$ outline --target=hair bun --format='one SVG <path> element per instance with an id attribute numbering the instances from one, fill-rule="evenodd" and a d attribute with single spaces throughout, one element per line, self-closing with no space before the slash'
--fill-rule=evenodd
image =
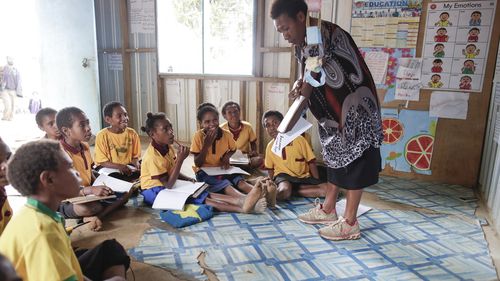
<path id="1" fill-rule="evenodd" d="M 147 114 L 147 118 L 152 118 L 153 117 L 153 113 L 152 112 L 148 112 Z"/>
<path id="2" fill-rule="evenodd" d="M 141 131 L 146 132 L 147 132 L 147 131 L 146 127 L 142 126 L 140 127 Z"/>

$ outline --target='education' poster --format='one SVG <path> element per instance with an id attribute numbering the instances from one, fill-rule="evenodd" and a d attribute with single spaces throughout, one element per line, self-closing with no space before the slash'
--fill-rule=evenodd
<path id="1" fill-rule="evenodd" d="M 422 83 L 426 89 L 440 89 L 457 90 L 473 92 L 480 92 L 482 89 L 488 51 L 496 5 L 496 1 L 482 1 L 448 2 L 429 3 L 427 16 L 423 50 Z"/>

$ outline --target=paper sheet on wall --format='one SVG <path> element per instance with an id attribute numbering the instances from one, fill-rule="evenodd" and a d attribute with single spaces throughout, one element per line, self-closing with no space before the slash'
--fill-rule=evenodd
<path id="1" fill-rule="evenodd" d="M 107 57 L 108 69 L 114 71 L 122 71 L 123 69 L 122 57 L 121 54 L 113 53 L 109 54 L 107 54 Z"/>
<path id="2" fill-rule="evenodd" d="M 168 104 L 180 104 L 180 85 L 179 80 L 175 79 L 167 79 L 166 82 L 166 100 Z"/>
<path id="3" fill-rule="evenodd" d="M 282 157 L 282 149 L 296 138 L 306 131 L 313 126 L 312 125 L 312 124 L 305 119 L 301 117 L 292 129 L 286 133 L 278 133 L 278 134 L 275 140 L 272 148 L 272 152 L 281 157 Z"/>
<path id="4" fill-rule="evenodd" d="M 460 119 L 465 120 L 467 117 L 468 105 L 469 93 L 457 92 L 440 92 L 436 91 L 431 94 L 429 114 L 430 117 L 434 117 L 454 119 Z"/>
<path id="5" fill-rule="evenodd" d="M 421 82 L 418 80 L 413 80 L 397 79 L 396 86 L 395 99 L 400 100 L 418 101 L 419 99 L 419 95 L 421 86 Z"/>
<path id="6" fill-rule="evenodd" d="M 274 110 L 282 111 L 282 112 L 287 110 L 288 106 L 288 98 L 285 86 L 285 84 L 279 83 L 266 83 L 266 88 L 265 92 L 266 96 L 271 98 Z"/>
<path id="7" fill-rule="evenodd" d="M 210 102 L 216 106 L 217 108 L 221 106 L 221 93 L 219 83 L 217 80 L 206 80 L 204 84 L 207 97 L 208 97 Z"/>
<path id="8" fill-rule="evenodd" d="M 366 52 L 364 59 L 369 69 L 376 84 L 380 84 L 384 83 L 387 71 L 388 64 L 389 54 L 385 52 Z"/>
<path id="9" fill-rule="evenodd" d="M 155 0 L 130 0 L 129 21 L 130 21 L 131 33 L 155 34 Z"/>
<path id="10" fill-rule="evenodd" d="M 400 58 L 398 64 L 399 62 L 398 72 L 397 70 L 396 78 L 405 79 L 409 79 L 420 80 L 421 74 L 422 62 L 422 58 Z"/>

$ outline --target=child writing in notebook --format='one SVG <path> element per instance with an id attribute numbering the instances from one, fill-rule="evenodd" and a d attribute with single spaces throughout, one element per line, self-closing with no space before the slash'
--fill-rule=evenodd
<path id="1" fill-rule="evenodd" d="M 140 168 L 139 160 L 141 153 L 141 146 L 139 137 L 137 133 L 134 129 L 128 127 L 128 114 L 124 106 L 120 102 L 114 101 L 106 104 L 103 108 L 103 115 L 105 122 L 110 126 L 98 132 L 96 136 L 95 147 L 95 161 L 97 166 L 111 168 L 119 170 L 119 174 L 113 173 L 112 176 L 125 180 L 130 181 L 138 179 L 140 174 L 139 170 Z"/>
<path id="2" fill-rule="evenodd" d="M 178 148 L 176 153 L 172 146 L 175 140 L 175 136 L 173 132 L 172 124 L 166 117 L 164 113 L 158 113 L 154 114 L 149 111 L 145 124 L 141 129 L 144 132 L 151 138 L 151 142 L 145 152 L 142 161 L 141 174 L 140 178 L 142 191 L 141 193 L 144 197 L 144 202 L 149 205 L 152 205 L 158 193 L 165 188 L 171 188 L 177 179 L 192 181 L 197 181 L 187 176 L 183 175 L 180 171 L 183 162 L 189 154 L 189 148 L 181 145 Z"/>
<path id="3" fill-rule="evenodd" d="M 250 157 L 250 167 L 255 168 L 260 167 L 263 163 L 263 156 L 258 154 L 256 141 L 257 139 L 256 135 L 250 123 L 245 121 L 241 120 L 241 114 L 240 105 L 233 101 L 227 101 L 223 106 L 221 111 L 223 116 L 227 121 L 220 125 L 221 128 L 230 131 L 236 143 L 237 149 L 246 154 Z"/>
<path id="4" fill-rule="evenodd" d="M 68 107 L 60 110 L 56 116 L 56 121 L 58 128 L 62 135 L 60 142 L 63 149 L 69 156 L 72 159 L 75 169 L 79 174 L 82 180 L 81 183 L 80 195 L 84 196 L 92 194 L 98 196 L 107 196 L 114 193 L 110 187 L 104 186 L 91 186 L 95 178 L 92 172 L 93 160 L 90 153 L 90 149 L 87 143 L 91 136 L 91 130 L 89 120 L 85 114 L 81 109 L 74 107 Z M 84 221 L 90 221 L 90 228 L 95 231 L 102 229 L 102 223 L 101 219 L 110 212 L 120 206 L 125 204 L 128 199 L 129 195 L 128 193 L 117 200 L 110 205 L 104 206 L 104 204 L 96 201 L 88 203 L 75 205 L 67 202 L 61 203 L 58 211 L 66 218 L 79 218 L 84 217 Z"/>
<path id="5" fill-rule="evenodd" d="M 325 182 L 319 179 L 318 169 L 315 162 L 315 156 L 310 145 L 304 137 L 299 136 L 289 144 L 283 148 L 281 157 L 271 151 L 278 133 L 277 129 L 283 119 L 283 115 L 279 111 L 270 110 L 265 112 L 262 119 L 263 127 L 272 139 L 267 145 L 265 157 L 265 166 L 268 171 L 269 177 L 274 180 L 277 187 L 277 200 L 287 200 L 294 194 L 306 197 L 324 197 L 328 186 Z"/>
<path id="6" fill-rule="evenodd" d="M 11 157 L 11 152 L 8 146 L 7 146 L 0 137 L 0 212 L 1 210 L 0 217 L 0 235 L 1 235 L 7 224 L 10 220 L 12 216 L 12 210 L 9 204 L 7 196 L 5 189 L 5 186 L 9 184 L 7 177 L 7 160 Z"/>
<path id="7" fill-rule="evenodd" d="M 221 167 L 223 170 L 229 168 L 229 160 L 231 156 L 236 150 L 236 145 L 230 132 L 219 127 L 219 114 L 215 106 L 209 103 L 204 103 L 198 106 L 197 113 L 197 119 L 200 125 L 201 129 L 196 132 L 193 138 L 190 151 L 194 156 L 194 171 L 198 181 L 207 183 L 209 186 L 209 196 L 206 200 L 207 204 L 212 206 L 219 211 L 234 212 L 262 212 L 267 208 L 266 198 L 266 190 L 259 185 L 253 187 L 245 181 L 241 175 L 228 175 L 228 174 L 213 176 L 208 175 L 201 167 Z M 248 193 L 246 196 L 235 188 L 233 185 Z"/>
<path id="8" fill-rule="evenodd" d="M 46 107 L 48 108 L 43 108 L 39 110 L 36 114 L 35 119 L 39 129 L 45 132 L 45 134 L 43 138 L 55 140 L 59 140 L 61 136 L 56 124 L 56 118 L 57 111 L 54 109 Z"/>

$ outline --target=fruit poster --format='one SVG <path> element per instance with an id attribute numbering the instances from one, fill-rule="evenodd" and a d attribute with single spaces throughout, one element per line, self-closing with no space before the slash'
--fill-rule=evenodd
<path id="1" fill-rule="evenodd" d="M 367 52 L 384 52 L 389 54 L 389 56 L 385 80 L 382 84 L 376 84 L 377 89 L 385 89 L 386 91 L 384 102 L 394 101 L 395 97 L 396 75 L 398 70 L 399 64 L 399 58 L 411 58 L 415 57 L 415 49 L 409 48 L 383 48 L 372 47 L 368 48 L 359 48 L 359 49 L 364 58 Z"/>
<path id="2" fill-rule="evenodd" d="M 429 175 L 431 174 L 431 166 L 434 142 L 435 132 L 438 118 L 433 117 L 429 117 L 429 112 L 425 111 L 405 110 L 398 111 L 397 109 L 392 109 L 382 108 L 382 122 L 384 134 L 384 140 L 381 148 L 382 164 L 383 169 L 388 166 L 397 171 L 404 172 L 412 172 Z"/>
<path id="3" fill-rule="evenodd" d="M 482 92 L 487 57 L 495 13 L 496 1 L 492 0 L 482 0 L 480 1 L 445 2 L 428 3 L 428 9 L 424 39 L 423 54 L 422 81 L 424 88 L 438 90 L 436 89 L 458 90 L 472 92 Z"/>
<path id="4" fill-rule="evenodd" d="M 422 6 L 422 0 L 407 0 L 403 1 L 385 0 L 354 0 L 352 9 L 351 34 L 356 43 L 360 47 L 378 47 L 401 48 L 416 48 L 420 18 Z"/>

